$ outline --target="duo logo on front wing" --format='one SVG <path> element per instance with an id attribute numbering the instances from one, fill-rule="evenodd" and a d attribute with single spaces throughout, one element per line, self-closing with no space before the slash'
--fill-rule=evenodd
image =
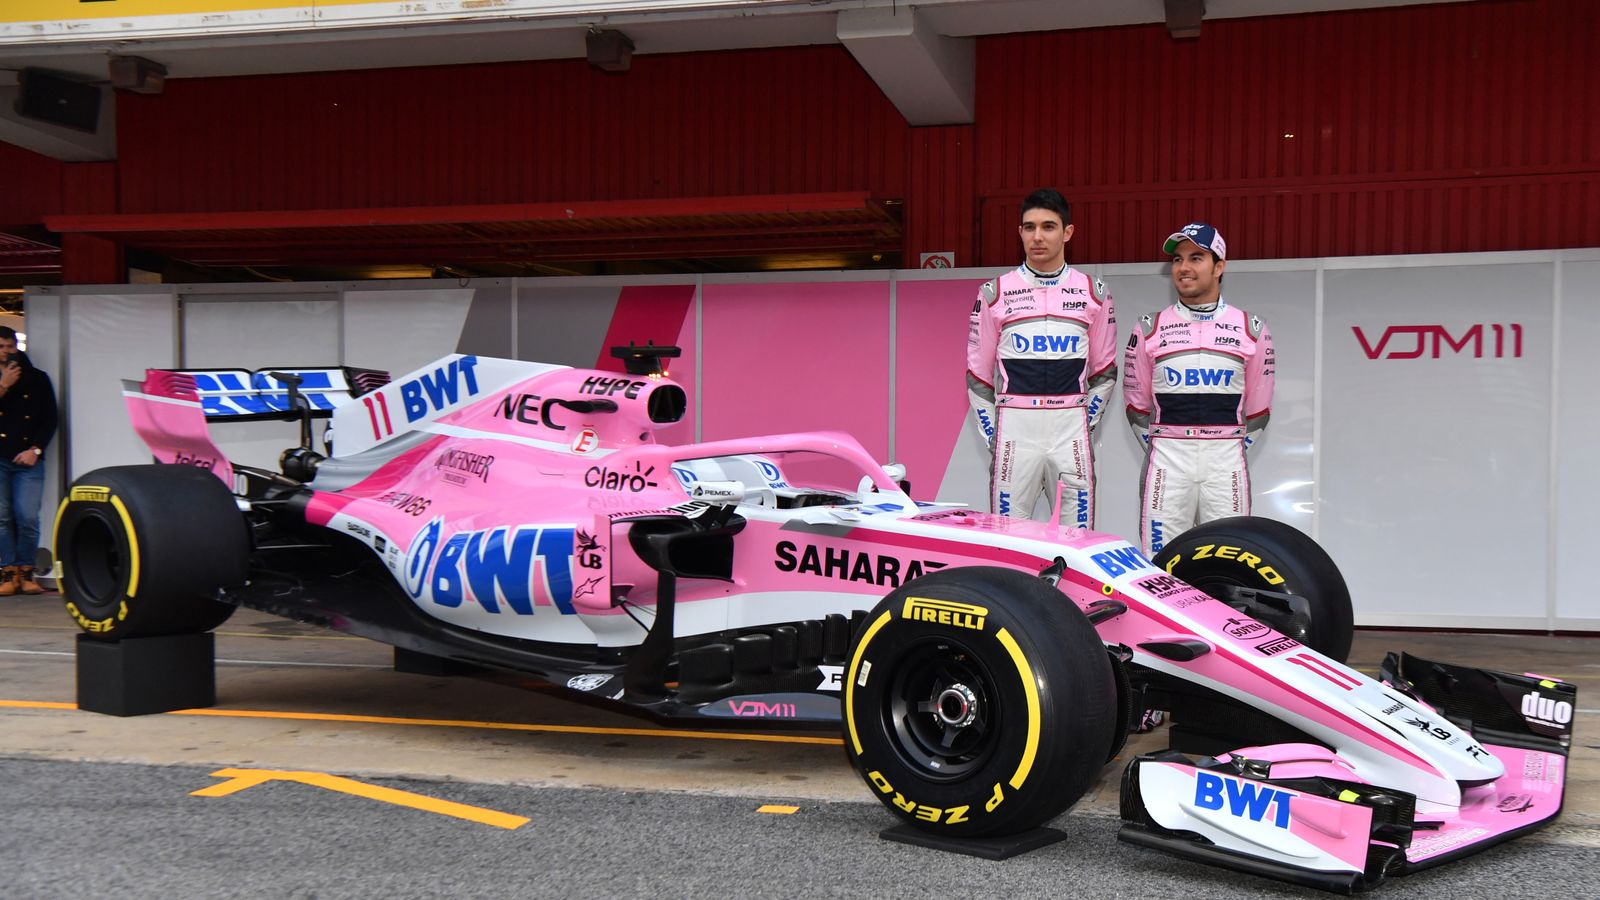
<path id="1" fill-rule="evenodd" d="M 442 518 L 435 518 L 417 535 L 405 560 L 402 574 L 405 588 L 414 600 L 428 596 L 435 605 L 454 609 L 473 601 L 489 614 L 534 615 L 536 605 L 554 606 L 561 614 L 574 614 L 573 599 L 595 593 L 603 579 L 596 571 L 589 571 L 575 584 L 573 565 L 578 533 L 574 525 L 521 525 L 454 533 L 445 538 Z M 586 555 L 599 562 L 594 542 L 585 542 Z"/>

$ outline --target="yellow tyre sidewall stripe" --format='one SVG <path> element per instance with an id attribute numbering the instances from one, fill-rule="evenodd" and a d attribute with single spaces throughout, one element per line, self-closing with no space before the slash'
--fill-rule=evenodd
<path id="1" fill-rule="evenodd" d="M 1035 678 L 1027 658 L 1009 631 L 1002 627 L 996 634 L 996 639 L 1004 646 L 1018 670 L 1025 694 L 1027 714 L 1027 733 L 1023 754 L 1017 769 L 1008 782 L 1014 789 L 1019 789 L 1031 772 L 1037 753 L 1041 730 L 1040 701 Z"/>
<path id="2" fill-rule="evenodd" d="M 853 696 L 856 685 L 858 669 L 867 646 L 880 629 L 893 618 L 893 610 L 886 610 L 867 630 L 858 644 L 846 676 L 844 702 L 847 730 L 851 745 L 856 755 L 861 755 L 862 749 L 854 714 Z"/>
<path id="3" fill-rule="evenodd" d="M 130 514 L 119 497 L 113 494 L 109 500 L 118 513 L 123 523 L 127 540 L 129 561 L 129 577 L 125 595 L 131 600 L 136 594 L 140 578 L 140 555 L 136 535 Z"/>

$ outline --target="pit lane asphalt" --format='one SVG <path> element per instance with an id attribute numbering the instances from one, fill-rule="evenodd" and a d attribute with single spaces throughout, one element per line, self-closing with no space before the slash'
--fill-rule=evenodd
<path id="1" fill-rule="evenodd" d="M 389 648 L 243 612 L 218 634 L 218 711 L 269 712 L 292 718 L 167 715 L 122 719 L 73 711 L 73 630 L 53 597 L 0 600 L 0 897 L 159 896 L 319 897 L 484 895 L 583 896 L 725 892 L 754 896 L 824 896 L 914 892 L 978 896 L 1076 894 L 1153 897 L 1324 896 L 1115 843 L 1118 764 L 1109 765 L 1088 798 L 1054 824 L 1068 840 L 1006 862 L 991 862 L 879 841 L 876 832 L 895 823 L 868 794 L 830 735 L 813 731 L 796 742 L 747 739 L 735 731 L 704 738 L 550 695 L 468 680 L 393 673 Z M 1392 882 L 1379 889 L 1389 896 L 1600 897 L 1600 714 L 1580 712 L 1563 817 L 1549 829 L 1455 864 Z M 1580 709 L 1600 707 L 1600 642 L 1591 639 L 1361 633 L 1353 660 L 1367 669 L 1389 648 L 1520 671 L 1532 669 L 1578 681 Z M 193 797 L 223 767 L 311 770 L 529 818 L 527 825 L 507 830 L 290 782 L 270 782 L 224 797 Z M 410 722 L 512 723 L 517 730 Z M 798 806 L 793 815 L 755 812 L 763 803 Z M 1159 747 L 1158 734 L 1135 742 L 1134 753 Z"/>

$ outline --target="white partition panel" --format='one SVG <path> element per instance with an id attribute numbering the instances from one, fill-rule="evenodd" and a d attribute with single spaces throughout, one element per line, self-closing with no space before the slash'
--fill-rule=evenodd
<path id="1" fill-rule="evenodd" d="M 68 481 L 99 467 L 150 462 L 150 454 L 129 423 L 121 391 L 122 379 L 141 379 L 145 368 L 170 368 L 177 364 L 177 335 L 174 325 L 176 304 L 171 292 L 119 294 L 71 294 L 65 297 L 67 373 L 55 379 L 59 387 L 64 381 L 69 402 L 66 418 L 71 434 Z"/>
<path id="2" fill-rule="evenodd" d="M 1323 417 L 1319 495 L 1320 541 L 1344 567 L 1361 623 L 1371 624 L 1503 627 L 1538 627 L 1545 623 L 1547 600 L 1549 397 L 1553 267 L 1549 264 L 1474 265 L 1470 259 L 1439 265 L 1407 265 L 1405 260 L 1366 260 L 1358 267 L 1325 270 Z"/>
<path id="3" fill-rule="evenodd" d="M 1600 507 L 1600 484 L 1593 472 L 1600 434 L 1600 395 L 1590 387 L 1587 335 L 1600 333 L 1600 250 L 1320 260 L 1232 261 L 1223 287 L 1230 301 L 1266 319 L 1278 349 L 1278 381 L 1269 433 L 1251 456 L 1255 510 L 1316 535 L 1341 566 L 1352 588 L 1358 625 L 1600 630 L 1600 595 L 1589 588 L 1588 559 L 1600 531 L 1589 512 Z M 696 413 L 720 433 L 766 415 L 766 431 L 807 425 L 758 388 L 793 353 L 803 353 L 831 379 L 852 380 L 853 418 L 825 417 L 826 423 L 851 425 L 876 450 L 892 436 L 924 452 L 914 484 L 938 484 L 939 497 L 985 504 L 987 458 L 971 424 L 955 429 L 953 410 L 929 385 L 961 394 L 966 304 L 917 283 L 948 278 L 975 284 L 999 271 L 966 269 L 937 273 L 769 273 L 693 278 L 696 289 L 712 283 L 715 305 L 641 290 L 662 279 L 517 279 L 464 287 L 455 282 L 33 289 L 27 300 L 33 357 L 53 375 L 67 402 L 67 478 L 99 466 L 143 461 L 148 455 L 127 424 L 118 384 L 152 366 L 366 365 L 408 371 L 459 346 L 502 345 L 520 357 L 590 366 L 608 340 L 647 324 L 665 340 L 701 344 L 708 366 L 686 347 L 685 371 L 700 371 L 708 404 Z M 1126 426 L 1119 389 L 1097 436 L 1098 527 L 1114 533 L 1134 534 L 1142 451 Z M 1087 267 L 1110 284 L 1118 305 L 1121 347 L 1140 316 L 1173 302 L 1165 263 Z M 844 336 L 806 319 L 822 292 L 813 284 L 879 281 L 890 306 Z M 277 453 L 298 440 L 293 424 L 235 425 L 214 427 L 226 451 L 244 462 L 274 467 Z M 752 334 L 779 318 L 804 322 L 814 339 L 777 344 L 781 356 L 751 354 Z M 925 315 L 958 317 L 947 329 L 916 320 Z M 724 327 L 729 303 L 746 317 Z"/>
<path id="4" fill-rule="evenodd" d="M 413 371 L 455 350 L 475 293 L 473 288 L 421 290 L 346 290 L 343 295 L 342 362 L 348 365 L 385 370 L 396 376 Z"/>
<path id="5" fill-rule="evenodd" d="M 25 301 L 25 326 L 20 326 L 28 338 L 27 352 L 34 365 L 50 376 L 57 398 L 59 415 L 57 432 L 44 456 L 45 480 L 41 501 L 41 536 L 44 543 L 48 543 L 54 512 L 59 505 L 66 461 L 66 450 L 71 444 L 68 434 L 71 426 L 66 417 L 64 334 L 65 321 L 60 297 L 55 295 L 28 296 Z"/>
<path id="6" fill-rule="evenodd" d="M 1596 591 L 1593 567 L 1600 531 L 1596 513 L 1600 506 L 1600 395 L 1594 375 L 1593 336 L 1600 335 L 1600 259 L 1562 261 L 1558 265 L 1558 303 L 1560 327 L 1557 331 L 1556 413 L 1551 436 L 1556 465 L 1551 496 L 1553 535 L 1550 543 L 1554 572 L 1552 629 L 1600 630 L 1600 591 Z"/>
<path id="7" fill-rule="evenodd" d="M 340 297 L 337 291 L 309 291 L 298 285 L 283 285 L 295 293 L 249 291 L 240 293 L 188 294 L 181 296 L 182 366 L 186 368 L 217 367 L 255 369 L 278 366 L 330 366 L 342 364 Z M 267 469 L 276 469 L 281 452 L 300 443 L 299 425 L 292 422 L 214 422 L 210 430 L 219 448 L 230 460 Z M 326 422 L 313 423 L 317 450 L 324 449 L 320 437 Z"/>

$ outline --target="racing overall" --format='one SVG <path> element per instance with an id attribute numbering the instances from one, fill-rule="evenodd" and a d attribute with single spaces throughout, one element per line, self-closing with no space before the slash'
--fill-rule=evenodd
<path id="1" fill-rule="evenodd" d="M 1061 524 L 1093 528 L 1095 507 L 1092 433 L 1116 380 L 1116 336 L 1114 302 L 1105 285 L 1068 266 L 1053 275 L 1039 275 L 1024 265 L 982 285 L 970 319 L 967 374 L 969 402 L 991 451 L 990 498 L 991 512 L 1028 518 L 1042 489 L 1054 504 L 1057 484 L 1061 484 Z"/>
<path id="2" fill-rule="evenodd" d="M 1249 514 L 1251 503 L 1246 451 L 1268 422 L 1274 383 L 1275 358 L 1270 334 L 1262 320 L 1220 300 L 1213 311 L 1194 311 L 1180 303 L 1139 319 L 1125 351 L 1124 393 L 1129 422 L 1146 447 L 1146 463 L 1141 480 L 1141 540 L 1147 556 L 1159 552 L 1167 541 L 1194 525 L 1226 516 Z"/>

